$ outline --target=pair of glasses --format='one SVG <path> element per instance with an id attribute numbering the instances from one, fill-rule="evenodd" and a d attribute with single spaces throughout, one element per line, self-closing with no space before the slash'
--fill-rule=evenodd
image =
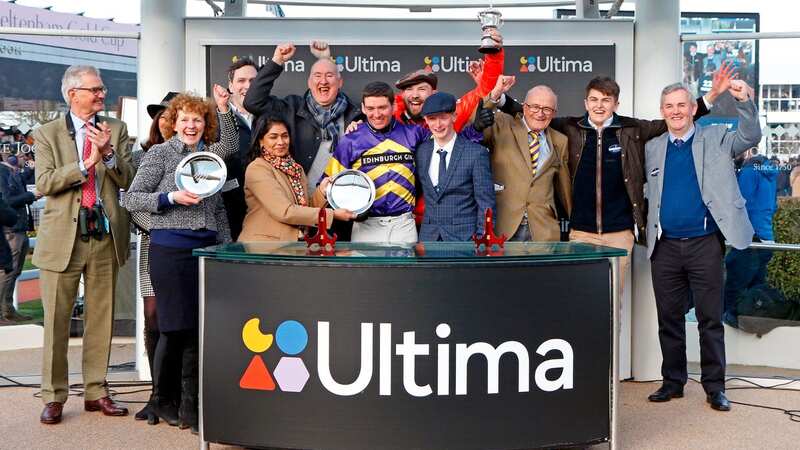
<path id="1" fill-rule="evenodd" d="M 91 92 L 92 94 L 96 96 L 102 93 L 103 94 L 107 94 L 108 90 L 105 86 L 102 86 L 98 87 L 93 87 L 89 88 L 83 87 L 77 87 L 72 89 L 78 90 L 82 90 Z"/>
<path id="2" fill-rule="evenodd" d="M 551 115 L 555 113 L 555 109 L 549 107 L 532 104 L 523 103 L 524 107 L 528 108 L 531 112 L 536 113 L 543 113 L 546 115 Z"/>

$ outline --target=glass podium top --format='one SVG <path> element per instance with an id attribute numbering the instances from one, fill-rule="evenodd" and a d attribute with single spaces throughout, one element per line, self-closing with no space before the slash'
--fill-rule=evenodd
<path id="1" fill-rule="evenodd" d="M 583 261 L 625 256 L 627 252 L 621 249 L 574 242 L 506 242 L 501 252 L 496 246 L 491 252 L 477 252 L 473 242 L 427 242 L 407 245 L 391 244 L 338 242 L 332 255 L 308 249 L 305 242 L 253 242 L 251 243 L 233 243 L 194 250 L 194 255 L 222 260 L 251 262 L 290 261 L 325 262 L 351 264 L 385 263 L 396 264 L 412 264 L 424 262 L 471 263 L 495 262 Z"/>

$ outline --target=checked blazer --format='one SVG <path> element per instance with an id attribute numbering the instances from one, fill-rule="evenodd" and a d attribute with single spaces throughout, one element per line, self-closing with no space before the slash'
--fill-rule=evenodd
<path id="1" fill-rule="evenodd" d="M 417 176 L 423 192 L 426 207 L 419 234 L 419 241 L 469 241 L 474 233 L 482 234 L 484 229 L 485 211 L 488 207 L 497 212 L 488 149 L 457 135 L 444 180 L 439 180 L 441 189 L 437 192 L 430 179 L 429 170 L 434 151 L 434 139 L 426 140 L 417 147 Z"/>

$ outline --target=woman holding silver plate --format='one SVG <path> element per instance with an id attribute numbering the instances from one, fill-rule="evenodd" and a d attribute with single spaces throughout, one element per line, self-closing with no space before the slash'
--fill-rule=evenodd
<path id="1" fill-rule="evenodd" d="M 247 204 L 247 214 L 244 219 L 242 232 L 239 237 L 239 242 L 276 241 L 295 241 L 303 235 L 302 226 L 318 226 L 319 210 L 326 205 L 326 190 L 330 180 L 326 177 L 310 197 L 306 191 L 307 181 L 306 174 L 300 165 L 292 158 L 290 136 L 287 123 L 282 118 L 261 116 L 255 124 L 249 155 L 251 161 L 246 170 L 245 177 L 245 200 Z M 333 209 L 328 208 L 327 213 L 327 228 L 331 226 L 333 219 L 348 221 L 356 217 L 352 211 L 343 208 Z"/>
<path id="2" fill-rule="evenodd" d="M 165 125 L 165 142 L 153 146 L 145 153 L 129 190 L 122 195 L 121 204 L 130 211 L 145 211 L 151 214 L 150 239 L 150 277 L 156 296 L 158 326 L 161 334 L 155 351 L 154 363 L 157 376 L 153 381 L 157 399 L 151 406 L 158 416 L 171 424 L 197 431 L 198 359 L 198 260 L 191 255 L 193 249 L 231 241 L 230 233 L 220 189 L 225 180 L 225 167 L 221 159 L 235 153 L 238 148 L 238 136 L 232 112 L 228 105 L 229 94 L 222 86 L 214 85 L 214 105 L 203 98 L 181 93 L 171 101 L 163 114 Z M 218 126 L 218 112 L 221 125 L 220 140 L 215 144 Z M 181 386 L 178 393 L 175 386 Z"/>

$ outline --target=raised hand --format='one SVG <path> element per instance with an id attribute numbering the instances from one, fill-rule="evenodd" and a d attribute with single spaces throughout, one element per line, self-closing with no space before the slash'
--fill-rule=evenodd
<path id="1" fill-rule="evenodd" d="M 483 60 L 471 60 L 468 66 L 468 72 L 471 77 L 476 85 L 479 85 L 483 72 Z"/>
<path id="2" fill-rule="evenodd" d="M 217 84 L 213 84 L 213 97 L 218 109 L 221 113 L 228 113 L 228 106 L 230 98 L 230 92 L 225 88 Z"/>
<path id="3" fill-rule="evenodd" d="M 274 51 L 272 59 L 276 64 L 281 65 L 292 58 L 296 51 L 296 49 L 294 45 L 290 43 L 285 43 L 277 45 L 275 51 Z"/>
<path id="4" fill-rule="evenodd" d="M 331 59 L 330 47 L 326 41 L 317 40 L 313 40 L 309 45 L 310 50 L 313 56 L 319 59 Z"/>
<path id="5" fill-rule="evenodd" d="M 104 122 L 99 122 L 96 127 L 92 126 L 90 122 L 86 124 L 87 131 L 86 133 L 86 137 L 101 154 L 105 154 L 111 151 L 109 143 L 111 135 L 111 131 L 108 125 Z"/>
<path id="6" fill-rule="evenodd" d="M 489 31 L 490 35 L 494 41 L 498 43 L 502 48 L 503 42 L 503 38 L 501 34 L 497 28 L 494 28 Z"/>
<path id="7" fill-rule="evenodd" d="M 512 88 L 516 81 L 515 76 L 500 75 L 497 80 L 496 85 L 490 93 L 490 98 L 494 100 L 499 100 L 502 94 L 506 93 Z"/>
<path id="8" fill-rule="evenodd" d="M 710 91 L 706 95 L 707 100 L 713 103 L 717 97 L 726 91 L 728 91 L 731 86 L 731 82 L 736 79 L 738 75 L 732 61 L 724 61 L 716 72 L 713 73 L 712 84 Z"/>
<path id="9" fill-rule="evenodd" d="M 732 80 L 730 86 L 729 91 L 734 98 L 739 101 L 746 101 L 749 99 L 754 97 L 754 90 L 745 82 L 741 80 Z"/>

